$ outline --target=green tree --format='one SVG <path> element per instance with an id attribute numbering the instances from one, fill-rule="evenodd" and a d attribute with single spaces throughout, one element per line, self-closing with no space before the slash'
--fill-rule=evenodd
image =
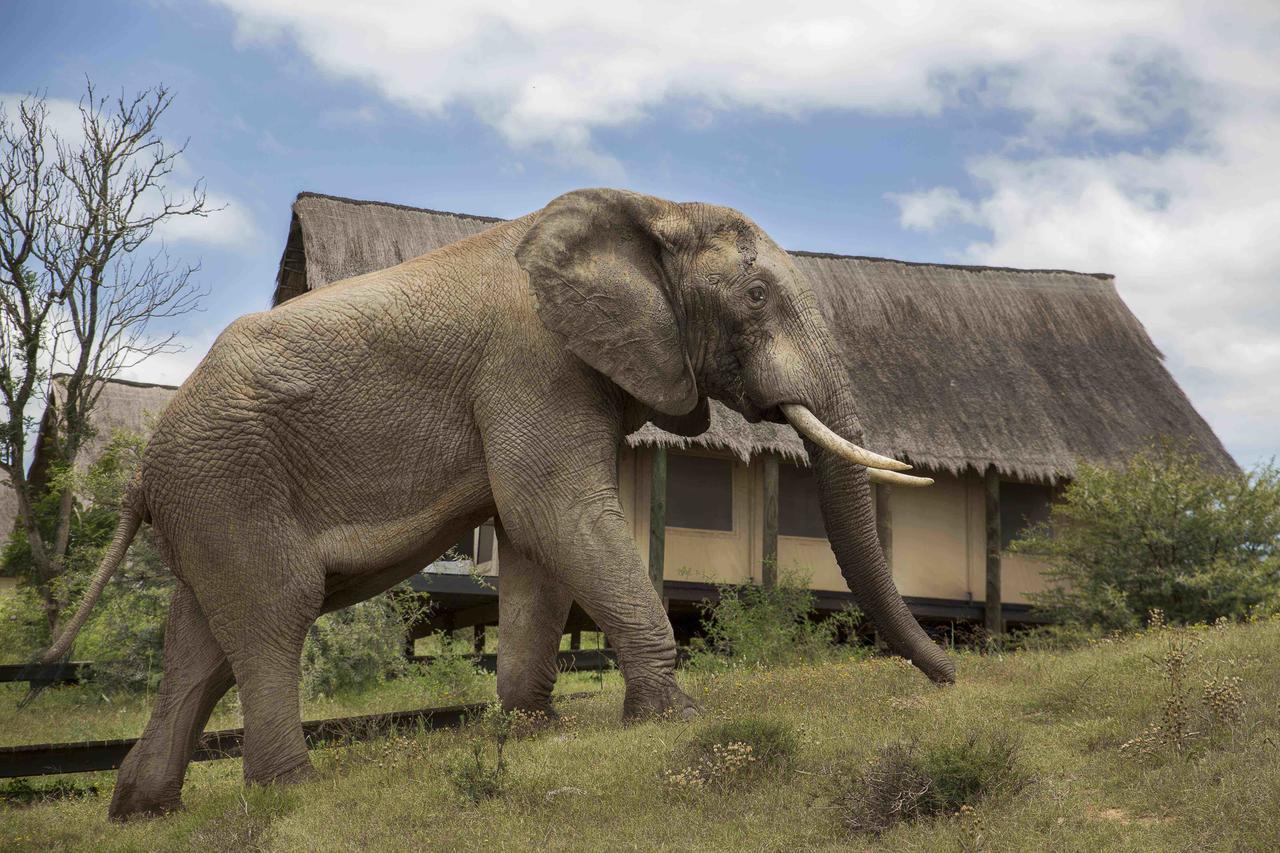
<path id="1" fill-rule="evenodd" d="M 142 527 L 77 642 L 77 657 L 94 661 L 93 678 L 100 687 L 111 691 L 155 688 L 160 674 L 164 623 L 174 581 L 155 548 L 149 526 Z M 37 517 L 46 525 L 58 513 L 64 492 L 72 494 L 67 549 L 63 558 L 64 571 L 59 574 L 51 593 L 64 600 L 76 600 L 88 585 L 115 530 L 125 489 L 138 467 L 146 442 L 146 436 L 118 429 L 101 455 L 82 474 L 63 468 L 51 476 L 51 487 L 36 504 Z M 45 647 L 50 641 L 48 622 L 43 618 L 43 603 L 28 584 L 9 602 L 4 622 L 6 656 L 24 656 Z M 3 550 L 3 570 L 25 578 L 32 570 L 32 551 L 23 529 L 16 529 Z"/>
<path id="2" fill-rule="evenodd" d="M 1050 520 L 1013 545 L 1013 550 L 1037 556 L 1046 561 L 1052 588 L 1034 598 L 1036 605 L 1065 623 L 1120 630 L 1136 629 L 1154 609 L 1175 623 L 1211 622 L 1221 617 L 1238 620 L 1275 607 L 1280 600 L 1280 471 L 1268 464 L 1248 473 L 1218 473 L 1206 470 L 1198 457 L 1173 443 L 1163 443 L 1136 454 L 1122 469 L 1111 469 L 1084 464 L 1051 511 Z"/>

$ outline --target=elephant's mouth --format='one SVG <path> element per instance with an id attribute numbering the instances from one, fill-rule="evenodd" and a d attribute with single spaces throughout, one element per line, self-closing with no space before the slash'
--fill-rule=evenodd
<path id="1" fill-rule="evenodd" d="M 761 410 L 760 420 L 780 424 L 787 423 L 786 416 L 782 413 L 781 404 L 767 407 Z"/>
<path id="2" fill-rule="evenodd" d="M 761 407 L 743 398 L 735 407 L 748 423 L 758 423 L 762 421 L 767 421 L 777 423 L 785 423 L 785 419 L 782 415 L 779 406 Z"/>

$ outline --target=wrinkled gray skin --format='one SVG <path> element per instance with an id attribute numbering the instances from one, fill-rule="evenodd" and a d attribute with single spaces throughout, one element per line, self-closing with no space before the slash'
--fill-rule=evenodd
<path id="1" fill-rule="evenodd" d="M 839 434 L 858 443 L 862 435 L 840 358 L 808 287 L 787 254 L 743 214 L 717 206 L 673 203 L 624 191 L 586 190 L 568 193 L 535 213 L 401 265 L 330 286 L 231 324 L 173 400 L 155 430 L 129 506 L 150 520 L 167 563 L 179 580 L 166 633 L 164 680 L 145 733 L 120 770 L 110 814 L 119 819 L 177 808 L 186 764 L 213 706 L 234 681 L 239 687 L 245 726 L 245 779 L 260 783 L 303 779 L 312 772 L 299 721 L 299 660 L 305 632 L 318 615 L 379 593 L 429 563 L 478 522 L 497 514 L 502 557 L 498 691 L 504 707 L 546 711 L 556 673 L 554 656 L 571 602 L 577 600 L 615 644 L 626 683 L 625 717 L 694 707 L 676 684 L 674 637 L 620 508 L 617 479 L 620 442 L 646 420 L 689 435 L 706 429 L 709 396 L 753 419 L 780 420 L 779 403 L 802 403 Z M 915 622 L 895 589 L 877 540 L 866 470 L 806 444 L 818 477 L 827 531 L 850 588 L 889 644 L 937 682 L 953 681 L 953 665 Z M 125 545 L 133 532 L 127 517 L 117 538 Z"/>

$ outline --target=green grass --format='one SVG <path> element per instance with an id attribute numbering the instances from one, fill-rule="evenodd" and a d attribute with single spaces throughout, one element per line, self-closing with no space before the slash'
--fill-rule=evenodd
<path id="1" fill-rule="evenodd" d="M 506 775 L 500 795 L 473 804 L 449 783 L 447 772 L 489 736 L 484 725 L 315 751 L 318 780 L 290 789 L 243 789 L 237 760 L 192 765 L 184 794 L 189 810 L 174 816 L 116 827 L 105 819 L 112 774 L 91 774 L 101 796 L 0 809 L 0 836 L 6 848 L 183 849 L 581 849 L 1204 850 L 1262 850 L 1280 847 L 1280 622 L 1201 630 L 1186 638 L 1169 630 L 1072 651 L 958 656 L 959 683 L 939 690 L 899 660 L 877 659 L 706 675 L 684 674 L 684 685 L 706 710 L 700 721 L 656 720 L 628 727 L 619 723 L 622 687 L 616 673 L 605 676 L 603 693 L 562 706 L 563 724 L 504 744 Z M 66 690 L 53 692 L 20 714 L 0 695 L 0 729 L 6 742 L 133 735 L 144 721 L 140 703 L 108 705 Z M 937 780 L 941 810 L 886 824 L 881 835 L 850 830 L 852 814 L 866 801 L 868 772 L 896 750 L 911 756 L 913 770 Z M 786 761 L 762 767 L 739 784 L 690 788 L 671 784 L 668 773 L 713 740 L 785 743 L 792 736 L 795 750 Z M 408 678 L 368 695 L 308 706 L 308 717 L 423 705 Z M 1190 654 L 1177 679 L 1178 699 L 1167 675 L 1170 654 Z M 577 676 L 569 689 L 591 689 L 595 676 Z M 226 707 L 216 725 L 234 723 Z"/>

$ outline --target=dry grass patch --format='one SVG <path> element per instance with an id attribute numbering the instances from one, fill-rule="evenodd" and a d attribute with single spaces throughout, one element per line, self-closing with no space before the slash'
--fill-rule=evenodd
<path id="1" fill-rule="evenodd" d="M 923 744 L 916 741 L 895 741 L 881 748 L 866 768 L 852 776 L 848 790 L 837 797 L 836 802 L 849 829 L 856 833 L 880 834 L 902 822 L 919 820 L 941 815 L 959 815 L 984 801 L 1020 793 L 1030 782 L 1030 775 L 1020 766 L 1018 742 L 1006 733 L 983 732 L 970 734 L 958 739 L 945 739 Z"/>
<path id="2" fill-rule="evenodd" d="M 677 791 L 694 791 L 703 789 L 724 790 L 737 785 L 766 778 L 776 778 L 791 768 L 799 748 L 799 739 L 793 727 L 788 723 L 773 719 L 746 717 L 703 725 L 676 752 L 673 766 L 664 770 L 663 779 L 668 787 Z"/>

